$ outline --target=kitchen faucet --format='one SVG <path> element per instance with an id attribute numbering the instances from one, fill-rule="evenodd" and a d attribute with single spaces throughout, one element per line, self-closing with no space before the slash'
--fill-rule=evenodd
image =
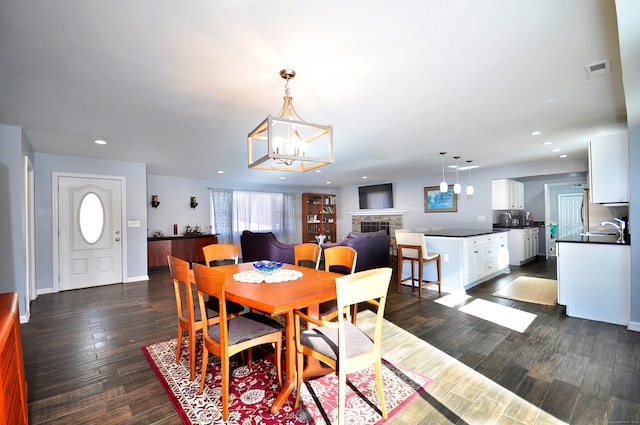
<path id="1" fill-rule="evenodd" d="M 616 228 L 616 229 L 618 233 L 618 242 L 624 243 L 624 235 L 625 225 L 626 225 L 625 221 L 617 217 L 613 219 L 621 224 L 619 224 L 619 225 L 613 222 L 607 221 L 601 222 L 601 226 L 607 225 L 607 224 L 611 225 Z"/>

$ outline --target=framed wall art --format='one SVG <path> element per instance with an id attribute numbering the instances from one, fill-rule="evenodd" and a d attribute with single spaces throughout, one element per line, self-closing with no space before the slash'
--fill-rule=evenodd
<path id="1" fill-rule="evenodd" d="M 430 186 L 424 188 L 424 197 L 425 213 L 444 212 L 457 212 L 457 196 L 454 194 L 452 185 L 450 185 L 447 192 L 441 192 L 439 186 Z"/>

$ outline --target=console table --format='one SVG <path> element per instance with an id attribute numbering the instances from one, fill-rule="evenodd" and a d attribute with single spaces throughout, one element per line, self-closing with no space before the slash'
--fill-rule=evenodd
<path id="1" fill-rule="evenodd" d="M 217 243 L 217 236 L 213 234 L 197 234 L 195 235 L 173 236 L 156 237 L 148 238 L 148 269 L 155 268 L 168 267 L 167 255 L 171 255 L 189 262 L 204 262 L 204 256 L 202 250 L 204 246 Z"/>

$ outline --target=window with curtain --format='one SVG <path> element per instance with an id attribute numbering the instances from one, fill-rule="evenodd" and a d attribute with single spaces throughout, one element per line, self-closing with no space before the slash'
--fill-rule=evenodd
<path id="1" fill-rule="evenodd" d="M 296 243 L 297 239 L 296 224 L 296 195 L 291 193 L 258 192 L 244 191 L 235 191 L 224 189 L 210 189 L 211 215 L 212 226 L 217 234 L 220 243 L 234 243 L 239 244 L 240 234 L 245 230 L 260 232 L 272 232 L 281 241 L 287 243 Z"/>

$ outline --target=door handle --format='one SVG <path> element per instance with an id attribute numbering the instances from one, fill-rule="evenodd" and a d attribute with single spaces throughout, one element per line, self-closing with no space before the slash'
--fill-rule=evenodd
<path id="1" fill-rule="evenodd" d="M 116 238 L 115 241 L 119 242 L 120 240 L 120 238 Z"/>

